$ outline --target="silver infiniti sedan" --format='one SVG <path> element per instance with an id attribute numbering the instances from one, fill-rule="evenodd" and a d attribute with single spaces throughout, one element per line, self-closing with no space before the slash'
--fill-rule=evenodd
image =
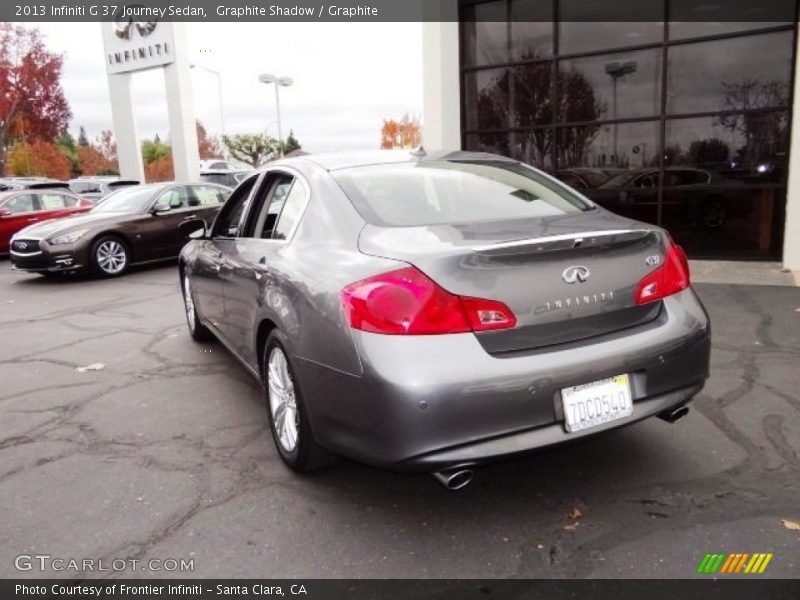
<path id="1" fill-rule="evenodd" d="M 338 456 L 396 470 L 431 472 L 451 490 L 468 484 L 475 465 L 620 427 L 654 415 L 672 423 L 688 413 L 687 403 L 702 389 L 709 370 L 710 331 L 707 313 L 691 287 L 686 256 L 664 230 L 610 213 L 541 171 L 501 156 L 465 152 L 427 153 L 421 150 L 297 157 L 272 163 L 245 180 L 233 193 L 209 230 L 197 223 L 180 257 L 180 275 L 190 333 L 197 341 L 217 337 L 264 386 L 266 406 L 277 451 L 294 471 L 312 471 Z"/>

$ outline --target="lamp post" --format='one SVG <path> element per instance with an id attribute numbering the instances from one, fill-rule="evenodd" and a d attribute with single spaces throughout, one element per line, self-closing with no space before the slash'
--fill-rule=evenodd
<path id="1" fill-rule="evenodd" d="M 290 87 L 293 83 L 293 79 L 289 77 L 277 77 L 271 74 L 261 74 L 259 77 L 259 82 L 267 84 L 275 84 L 276 106 L 278 137 L 280 157 L 284 157 L 283 148 L 283 143 L 281 122 L 279 94 L 279 87 Z"/>
<path id="2" fill-rule="evenodd" d="M 617 116 L 617 84 L 618 80 L 625 76 L 636 72 L 638 67 L 637 61 L 623 61 L 625 62 L 615 61 L 605 64 L 605 71 L 612 79 L 613 94 L 612 105 L 613 118 L 616 122 Z M 613 145 L 614 159 L 618 164 L 618 124 L 614 122 Z"/>
<path id="3" fill-rule="evenodd" d="M 221 74 L 220 72 L 205 66 L 196 64 L 190 64 L 191 69 L 197 68 L 202 69 L 216 76 L 218 87 L 218 95 L 220 118 L 220 127 L 221 135 L 225 136 L 225 126 L 224 117 L 223 100 L 222 91 Z"/>

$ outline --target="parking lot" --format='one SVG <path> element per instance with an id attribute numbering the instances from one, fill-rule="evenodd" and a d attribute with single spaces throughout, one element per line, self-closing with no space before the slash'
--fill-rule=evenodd
<path id="1" fill-rule="evenodd" d="M 700 284 L 696 287 L 711 314 L 713 335 L 712 376 L 688 417 L 671 426 L 655 418 L 582 443 L 483 468 L 463 492 L 447 492 L 430 477 L 392 474 L 345 462 L 306 479 L 293 475 L 280 463 L 267 429 L 262 391 L 219 344 L 197 345 L 187 336 L 175 264 L 141 268 L 118 280 L 96 280 L 80 277 L 53 280 L 11 271 L 8 260 L 0 260 L 0 479 L 1 577 L 82 574 L 15 570 L 14 558 L 22 554 L 45 554 L 69 559 L 194 559 L 193 573 L 121 572 L 120 576 L 276 577 L 691 577 L 706 552 L 774 552 L 765 576 L 798 577 L 800 531 L 791 528 L 800 515 L 800 287 Z"/>

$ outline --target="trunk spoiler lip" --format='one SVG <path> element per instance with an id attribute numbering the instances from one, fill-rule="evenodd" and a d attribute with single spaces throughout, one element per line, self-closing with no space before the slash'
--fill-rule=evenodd
<path id="1" fill-rule="evenodd" d="M 484 253 L 498 250 L 511 249 L 563 241 L 574 240 L 574 247 L 579 247 L 586 240 L 590 238 L 607 237 L 628 234 L 640 233 L 643 237 L 651 233 L 658 231 L 657 229 L 642 228 L 640 229 L 622 229 L 589 231 L 521 239 L 475 246 L 470 249 L 476 253 Z"/>

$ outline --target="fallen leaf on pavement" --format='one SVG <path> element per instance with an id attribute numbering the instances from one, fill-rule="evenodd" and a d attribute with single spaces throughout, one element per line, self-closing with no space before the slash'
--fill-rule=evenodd
<path id="1" fill-rule="evenodd" d="M 570 519 L 574 520 L 578 519 L 583 516 L 583 513 L 579 510 L 580 509 L 576 507 L 567 515 Z"/>
<path id="2" fill-rule="evenodd" d="M 76 368 L 77 372 L 81 373 L 89 371 L 99 371 L 105 368 L 105 364 L 97 362 L 99 363 L 92 363 L 92 364 Z"/>
<path id="3" fill-rule="evenodd" d="M 574 522 L 576 523 L 567 524 L 563 526 L 563 529 L 567 531 L 575 531 L 579 525 L 581 523 L 577 522 Z"/>
<path id="4" fill-rule="evenodd" d="M 782 519 L 782 523 L 785 528 L 791 530 L 799 530 L 800 532 L 800 523 L 790 520 L 786 519 Z"/>

